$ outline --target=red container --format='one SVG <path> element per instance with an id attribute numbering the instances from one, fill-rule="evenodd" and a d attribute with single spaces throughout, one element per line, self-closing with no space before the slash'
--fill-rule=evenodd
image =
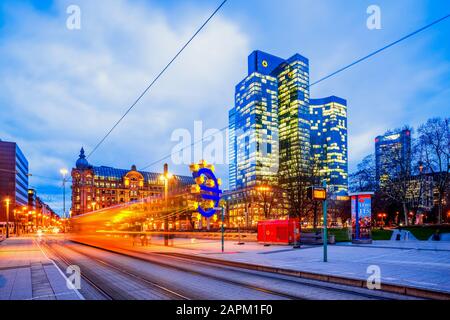
<path id="1" fill-rule="evenodd" d="M 289 220 L 267 220 L 258 222 L 258 242 L 266 244 L 284 244 L 286 245 L 299 243 L 300 239 L 300 226 L 299 219 L 291 219 Z"/>

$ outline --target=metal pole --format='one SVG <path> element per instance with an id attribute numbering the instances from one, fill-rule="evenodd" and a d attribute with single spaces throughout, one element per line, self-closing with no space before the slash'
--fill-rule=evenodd
<path id="1" fill-rule="evenodd" d="M 9 201 L 6 201 L 6 216 L 7 220 L 6 227 L 6 238 L 9 238 Z"/>
<path id="2" fill-rule="evenodd" d="M 238 245 L 243 245 L 244 243 L 242 242 L 241 235 L 241 219 L 238 219 L 238 230 L 239 240 Z M 241 218 L 240 216 L 239 218 Z"/>
<path id="3" fill-rule="evenodd" d="M 224 221 L 225 211 L 224 207 L 221 208 L 222 212 L 222 218 L 221 216 L 222 222 L 221 230 L 222 236 L 221 234 L 222 238 L 221 241 L 222 249 L 222 253 L 224 253 Z"/>
<path id="4" fill-rule="evenodd" d="M 164 220 L 164 228 L 165 232 L 164 239 L 165 246 L 168 246 L 169 243 L 168 238 L 168 217 L 167 219 L 168 211 L 168 178 L 166 177 L 164 181 L 165 183 L 165 200 L 166 216 Z"/>
<path id="5" fill-rule="evenodd" d="M 63 176 L 63 218 L 67 217 L 66 216 L 66 190 L 65 185 L 66 179 L 65 181 L 65 176 Z"/>
<path id="6" fill-rule="evenodd" d="M 327 244 L 328 240 L 327 219 L 327 200 L 325 197 L 325 199 L 323 202 L 323 258 L 324 262 L 327 262 Z M 327 187 L 327 183 L 325 179 L 323 182 L 323 186 L 325 189 L 325 191 Z"/>

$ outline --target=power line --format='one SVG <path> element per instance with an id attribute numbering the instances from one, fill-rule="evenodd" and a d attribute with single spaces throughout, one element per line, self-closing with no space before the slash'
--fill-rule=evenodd
<path id="1" fill-rule="evenodd" d="M 210 137 L 213 137 L 216 133 L 209 135 L 192 143 L 188 146 L 186 146 L 182 148 L 176 152 L 172 152 L 172 153 L 160 159 L 155 161 L 148 165 L 142 168 L 141 170 L 146 170 L 146 169 L 151 167 L 169 158 L 173 155 L 183 151 L 194 146 L 199 143 L 204 141 L 205 140 Z M 219 132 L 223 132 L 224 131 L 229 127 L 227 126 L 219 130 Z"/>
<path id="2" fill-rule="evenodd" d="M 165 72 L 187 47 L 209 22 L 225 4 L 229 0 L 224 0 L 194 34 L 183 46 L 178 52 L 162 70 L 147 87 L 138 97 L 135 101 L 127 110 L 122 116 L 107 133 L 94 148 L 88 155 L 87 158 L 89 158 L 100 146 L 109 136 L 113 131 L 122 121 L 135 106 L 158 80 Z"/>
<path id="3" fill-rule="evenodd" d="M 394 46 L 407 39 L 435 25 L 441 22 L 450 17 L 450 14 L 448 14 L 441 18 L 436 20 L 429 24 L 385 46 L 359 59 L 344 67 L 343 67 L 332 73 L 310 84 L 308 87 L 309 88 L 322 82 L 350 68 L 378 54 L 387 49 Z M 141 170 L 147 169 L 169 158 L 174 155 L 203 141 L 214 135 L 210 135 L 192 143 L 192 144 L 183 148 L 149 164 L 142 168 Z M 219 130 L 220 133 L 224 131 L 229 127 L 227 126 Z"/>
<path id="4" fill-rule="evenodd" d="M 309 86 L 315 85 L 344 71 L 355 65 L 364 61 L 391 47 L 396 45 L 405 40 L 431 27 L 441 22 L 450 17 L 450 14 L 447 15 L 409 34 L 373 52 L 363 57 L 344 67 L 336 71 L 331 74 L 320 79 L 316 81 Z"/>
<path id="5" fill-rule="evenodd" d="M 26 174 L 29 178 L 34 177 L 41 179 L 57 181 L 61 181 L 62 180 L 57 178 L 44 176 L 33 174 Z M 19 172 L 14 170 L 0 169 L 0 172 L 4 172 L 9 173 L 16 175 L 20 173 Z M 70 180 L 72 179 L 67 179 Z"/>

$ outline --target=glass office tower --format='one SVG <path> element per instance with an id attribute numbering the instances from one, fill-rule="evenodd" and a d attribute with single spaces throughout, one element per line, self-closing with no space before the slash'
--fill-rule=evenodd
<path id="1" fill-rule="evenodd" d="M 280 156 L 280 186 L 286 188 L 292 186 L 289 180 L 297 181 L 297 176 L 305 174 L 309 171 L 310 163 L 310 154 L 311 150 L 310 139 L 309 102 L 309 60 L 302 56 L 297 54 L 281 64 L 275 71 L 278 81 L 279 115 L 279 134 Z"/>
<path id="2" fill-rule="evenodd" d="M 236 190 L 236 165 L 237 167 L 236 159 L 237 155 L 236 154 L 236 144 L 235 123 L 235 119 L 236 109 L 233 107 L 229 112 L 229 142 L 228 146 L 229 166 L 229 190 Z"/>
<path id="3" fill-rule="evenodd" d="M 376 137 L 375 142 L 376 179 L 379 185 L 380 184 L 389 177 L 394 178 L 400 174 L 410 173 L 411 167 L 411 131 L 408 129 L 401 130 L 389 131 L 383 135 Z"/>
<path id="4" fill-rule="evenodd" d="M 297 54 L 287 60 L 259 51 L 255 51 L 248 57 L 248 76 L 236 86 L 235 106 L 230 112 L 230 189 L 247 187 L 259 184 L 268 184 L 278 181 L 278 177 L 283 177 L 286 173 L 287 168 L 297 167 L 304 171 L 309 167 L 310 151 L 309 90 L 309 63 L 307 59 Z"/>
<path id="5" fill-rule="evenodd" d="M 311 99 L 310 101 L 312 160 L 312 164 L 317 168 L 317 174 L 322 179 L 326 179 L 329 186 L 333 194 L 337 196 L 346 196 L 348 193 L 348 149 L 347 126 L 347 101 L 341 98 L 334 96 L 321 99 Z"/>
<path id="6" fill-rule="evenodd" d="M 16 207 L 28 206 L 28 162 L 21 150 L 15 142 L 5 142 L 0 140 L 0 200 L 2 204 L 0 207 L 0 222 L 6 222 L 6 209 L 3 201 L 8 197 L 10 200 L 10 215 Z"/>
<path id="7" fill-rule="evenodd" d="M 248 76 L 236 86 L 234 117 L 234 124 L 230 123 L 230 131 L 234 130 L 235 165 L 236 173 L 234 182 L 233 172 L 230 172 L 230 185 L 238 189 L 263 184 L 276 183 L 278 170 L 278 89 L 277 78 L 271 75 L 271 71 L 281 63 L 281 59 L 271 55 L 256 51 L 249 56 Z"/>

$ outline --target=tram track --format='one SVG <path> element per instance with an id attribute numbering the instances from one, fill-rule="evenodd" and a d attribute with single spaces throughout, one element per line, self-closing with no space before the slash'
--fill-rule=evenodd
<path id="1" fill-rule="evenodd" d="M 247 281 L 237 281 L 227 277 L 225 273 L 239 274 L 243 278 L 255 278 L 255 282 L 266 281 L 274 281 L 299 287 L 299 291 L 305 288 L 318 291 L 319 293 L 330 292 L 346 296 L 352 300 L 362 299 L 379 300 L 404 299 L 404 296 L 386 293 L 376 294 L 367 293 L 366 290 L 360 290 L 341 285 L 331 285 L 317 281 L 307 281 L 289 276 L 278 275 L 265 272 L 259 272 L 207 262 L 203 262 L 182 257 L 170 254 L 152 253 L 146 253 L 120 248 L 120 250 L 114 250 L 77 242 L 74 242 L 82 245 L 101 250 L 140 260 L 166 268 L 199 276 L 237 286 L 265 293 L 285 299 L 302 300 L 313 299 L 309 296 L 301 294 L 294 294 L 283 292 L 252 284 Z M 214 268 L 215 273 L 198 270 L 205 268 Z M 217 275 L 224 274 L 224 276 Z"/>
<path id="2" fill-rule="evenodd" d="M 245 283 L 223 278 L 224 277 L 213 276 L 209 274 L 201 272 L 195 271 L 192 269 L 174 266 L 170 264 L 163 263 L 159 263 L 152 261 L 145 261 L 151 264 L 156 264 L 163 267 L 191 274 L 200 276 L 241 287 L 260 292 L 281 298 L 285 299 L 294 300 L 299 300 L 304 298 L 298 296 L 292 295 L 277 291 L 259 287 L 254 285 L 250 285 Z M 98 259 L 91 255 L 76 249 L 71 249 L 78 253 L 82 254 L 91 259 L 107 264 L 111 267 L 119 269 L 123 271 L 120 267 L 115 267 L 105 262 Z M 127 255 L 128 258 L 141 260 L 131 255 Z M 99 250 L 108 251 L 100 248 L 95 248 Z M 138 278 L 144 279 L 142 276 Z"/>
<path id="3" fill-rule="evenodd" d="M 133 300 L 142 298 L 133 294 L 133 290 L 126 290 L 133 287 L 137 284 L 141 287 L 145 286 L 144 290 L 162 293 L 162 296 L 172 300 L 190 300 L 190 298 L 162 286 L 141 276 L 119 267 L 71 248 L 65 247 L 66 253 L 62 253 L 61 244 L 49 243 L 44 243 L 45 248 L 50 252 L 52 256 L 67 266 L 76 265 L 82 267 L 81 278 L 99 293 L 107 300 Z M 112 283 L 108 278 L 103 278 L 96 273 L 92 271 L 92 267 L 79 259 L 68 258 L 67 251 L 74 252 L 103 267 L 106 273 L 112 272 L 123 276 L 132 282 L 121 282 L 126 286 L 123 288 L 116 283 Z"/>

